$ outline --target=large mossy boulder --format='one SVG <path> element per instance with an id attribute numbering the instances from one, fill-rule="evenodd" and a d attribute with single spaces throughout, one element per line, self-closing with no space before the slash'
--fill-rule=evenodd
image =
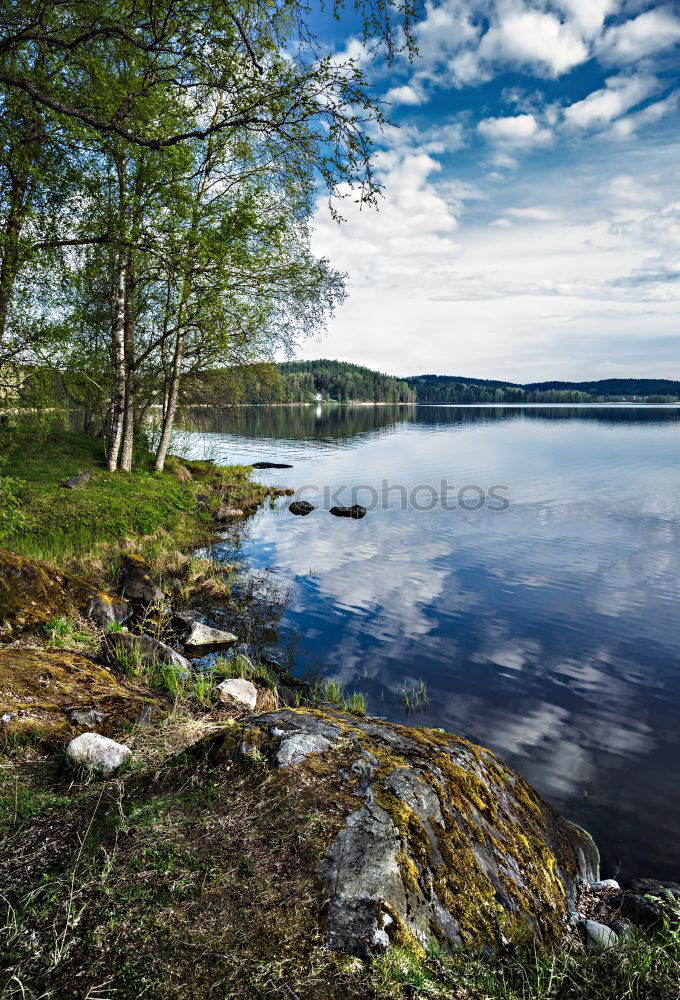
<path id="1" fill-rule="evenodd" d="M 588 833 L 564 819 L 507 764 L 488 750 L 442 731 L 396 725 L 380 720 L 364 720 L 333 711 L 288 709 L 251 718 L 234 752 L 234 736 L 209 740 L 203 748 L 213 764 L 234 755 L 243 760 L 253 753 L 299 787 L 299 794 L 308 797 L 310 813 L 327 809 L 328 794 L 345 803 L 345 822 L 325 847 L 318 871 L 329 895 L 325 936 L 329 947 L 362 956 L 396 942 L 421 952 L 434 937 L 449 951 L 461 947 L 496 947 L 528 932 L 544 944 L 559 940 L 576 901 L 579 882 L 598 878 L 599 854 Z"/>
<path id="2" fill-rule="evenodd" d="M 61 615 L 78 612 L 91 619 L 99 626 L 104 627 L 112 621 L 125 621 L 129 611 L 125 602 L 101 592 L 86 580 L 78 576 L 60 571 L 53 566 L 18 555 L 5 549 L 0 549 L 0 637 L 9 637 L 18 632 L 38 626 Z"/>
<path id="3" fill-rule="evenodd" d="M 142 688 L 123 682 L 110 671 L 86 658 L 72 653 L 31 648 L 9 647 L 0 651 L 0 736 L 21 742 L 31 741 L 63 746 L 76 735 L 86 729 L 112 737 L 139 720 L 161 716 L 164 706 Z"/>

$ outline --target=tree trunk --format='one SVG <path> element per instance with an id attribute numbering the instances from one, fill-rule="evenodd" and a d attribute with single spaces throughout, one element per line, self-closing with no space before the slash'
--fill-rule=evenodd
<path id="1" fill-rule="evenodd" d="M 9 211 L 5 225 L 3 254 L 0 266 L 0 345 L 4 340 L 7 321 L 9 302 L 19 270 L 19 242 L 26 212 L 26 197 L 29 185 L 29 173 L 25 171 L 12 177 Z"/>
<path id="2" fill-rule="evenodd" d="M 184 316 L 181 314 L 177 332 L 172 367 L 172 372 L 167 404 L 163 420 L 161 435 L 155 459 L 154 469 L 158 472 L 163 471 L 171 439 L 178 402 L 181 374 L 184 352 Z"/>
<path id="3" fill-rule="evenodd" d="M 134 254 L 130 253 L 127 266 L 126 277 L 125 328 L 124 338 L 125 344 L 126 381 L 125 388 L 125 406 L 123 422 L 123 435 L 120 459 L 120 470 L 128 472 L 132 471 L 134 446 L 135 418 L 134 328 L 135 322 L 135 277 Z"/>
<path id="4" fill-rule="evenodd" d="M 125 318 L 126 267 L 127 263 L 126 253 L 120 251 L 118 259 L 118 274 L 116 300 L 113 321 L 113 351 L 115 376 L 113 400 L 111 433 L 107 461 L 108 471 L 114 471 L 118 468 L 123 434 L 126 396 Z"/>

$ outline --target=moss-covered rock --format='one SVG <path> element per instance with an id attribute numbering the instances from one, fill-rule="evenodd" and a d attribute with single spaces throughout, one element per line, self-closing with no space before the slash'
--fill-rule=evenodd
<path id="1" fill-rule="evenodd" d="M 31 648 L 10 647 L 0 651 L 0 716 L 4 720 L 0 726 L 0 732 L 6 740 L 27 741 L 63 745 L 83 730 L 95 730 L 107 736 L 113 736 L 143 716 L 160 716 L 163 705 L 143 689 L 123 682 L 110 671 L 86 658 L 72 653 Z"/>
<path id="2" fill-rule="evenodd" d="M 81 577 L 61 571 L 45 563 L 18 555 L 5 549 L 0 549 L 0 636 L 10 636 L 14 633 L 38 626 L 58 616 L 77 611 L 82 612 L 99 624 L 103 621 L 102 608 L 110 608 L 110 620 L 123 620 L 127 613 L 124 603 L 101 592 L 89 582 Z"/>
<path id="3" fill-rule="evenodd" d="M 599 856 L 590 835 L 564 819 L 513 770 L 491 752 L 440 730 L 410 728 L 376 720 L 362 720 L 334 711 L 288 709 L 251 719 L 251 725 L 265 732 L 271 765 L 281 767 L 290 755 L 280 752 L 292 738 L 304 738 L 324 753 L 310 753 L 299 765 L 299 781 L 314 805 L 307 773 L 323 755 L 327 769 L 335 754 L 338 759 L 337 784 L 352 790 L 356 807 L 348 811 L 344 828 L 328 847 L 320 869 L 330 897 L 326 935 L 330 947 L 363 955 L 394 942 L 421 953 L 433 936 L 444 948 L 498 946 L 518 932 L 530 933 L 543 943 L 559 940 L 576 899 L 579 881 L 597 879 Z M 348 770 L 344 764 L 347 748 L 354 748 L 355 757 Z"/>

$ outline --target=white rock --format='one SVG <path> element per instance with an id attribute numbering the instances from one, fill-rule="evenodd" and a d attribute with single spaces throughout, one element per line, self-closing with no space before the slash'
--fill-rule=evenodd
<path id="1" fill-rule="evenodd" d="M 104 777 L 110 777 L 120 769 L 132 756 L 130 748 L 95 732 L 85 732 L 71 740 L 66 749 L 66 756 L 76 764 L 99 772 Z"/>
<path id="2" fill-rule="evenodd" d="M 257 689 L 251 681 L 241 678 L 231 678 L 220 683 L 217 688 L 218 695 L 221 701 L 228 703 L 232 702 L 250 709 L 255 709 L 257 701 Z"/>
<path id="3" fill-rule="evenodd" d="M 213 646 L 218 646 L 234 644 L 238 641 L 237 636 L 230 632 L 223 630 L 217 629 L 199 622 L 193 622 L 183 637 L 185 645 L 190 647 Z"/>
<path id="4" fill-rule="evenodd" d="M 590 884 L 589 888 L 596 893 L 606 890 L 611 889 L 619 891 L 620 887 L 619 883 L 613 879 L 605 879 Z"/>
<path id="5" fill-rule="evenodd" d="M 279 768 L 287 767 L 302 762 L 309 754 L 328 750 L 332 745 L 330 741 L 323 736 L 311 734 L 299 733 L 288 736 L 282 740 L 276 755 L 276 763 Z"/>

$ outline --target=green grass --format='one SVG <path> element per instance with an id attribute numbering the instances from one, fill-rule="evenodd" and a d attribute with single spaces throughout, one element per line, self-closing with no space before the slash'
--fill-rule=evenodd
<path id="1" fill-rule="evenodd" d="M 424 711 L 427 707 L 428 702 L 426 685 L 424 681 L 420 678 L 418 685 L 407 688 L 402 688 L 402 692 L 404 707 L 404 711 L 408 713 L 420 711 Z"/>
<path id="2" fill-rule="evenodd" d="M 577 943 L 555 951 L 542 951 L 532 948 L 509 955 L 483 956 L 465 953 L 451 957 L 444 955 L 434 941 L 424 962 L 404 948 L 394 948 L 373 961 L 371 970 L 375 996 L 392 1000 L 430 997 L 434 1000 L 567 1000 L 676 1000 L 680 994 L 680 903 L 671 899 L 665 923 L 654 933 L 632 929 L 627 939 L 614 949 L 598 953 L 586 951 Z"/>
<path id="3" fill-rule="evenodd" d="M 333 678 L 328 678 L 314 686 L 312 693 L 312 701 L 331 703 L 351 714 L 362 716 L 366 714 L 367 702 L 367 696 L 364 692 L 354 691 L 348 694 L 343 684 Z"/>
<path id="4" fill-rule="evenodd" d="M 40 630 L 44 638 L 46 648 L 53 649 L 65 649 L 76 651 L 97 652 L 100 646 L 99 639 L 94 628 L 70 616 L 61 616 L 52 619 L 42 625 Z"/>
<path id="5" fill-rule="evenodd" d="M 11 485 L 12 494 L 20 501 L 16 510 L 0 522 L 0 545 L 19 554 L 62 565 L 76 557 L 93 557 L 130 539 L 148 536 L 150 546 L 158 534 L 171 537 L 176 548 L 186 547 L 205 538 L 211 524 L 210 510 L 202 508 L 196 500 L 196 494 L 208 492 L 211 486 L 229 485 L 240 494 L 262 489 L 247 481 L 247 467 L 216 467 L 203 463 L 181 463 L 173 458 L 164 473 L 154 473 L 146 457 L 133 473 L 108 473 L 104 467 L 104 448 L 102 440 L 66 431 L 54 431 L 45 436 L 24 439 L 4 460 L 1 473 Z M 73 490 L 62 489 L 61 482 L 84 471 L 92 471 L 93 479 Z M 175 473 L 181 464 L 185 474 L 178 477 Z M 186 468 L 191 470 L 193 478 L 186 477 Z M 156 550 L 163 545 L 155 539 Z"/>

